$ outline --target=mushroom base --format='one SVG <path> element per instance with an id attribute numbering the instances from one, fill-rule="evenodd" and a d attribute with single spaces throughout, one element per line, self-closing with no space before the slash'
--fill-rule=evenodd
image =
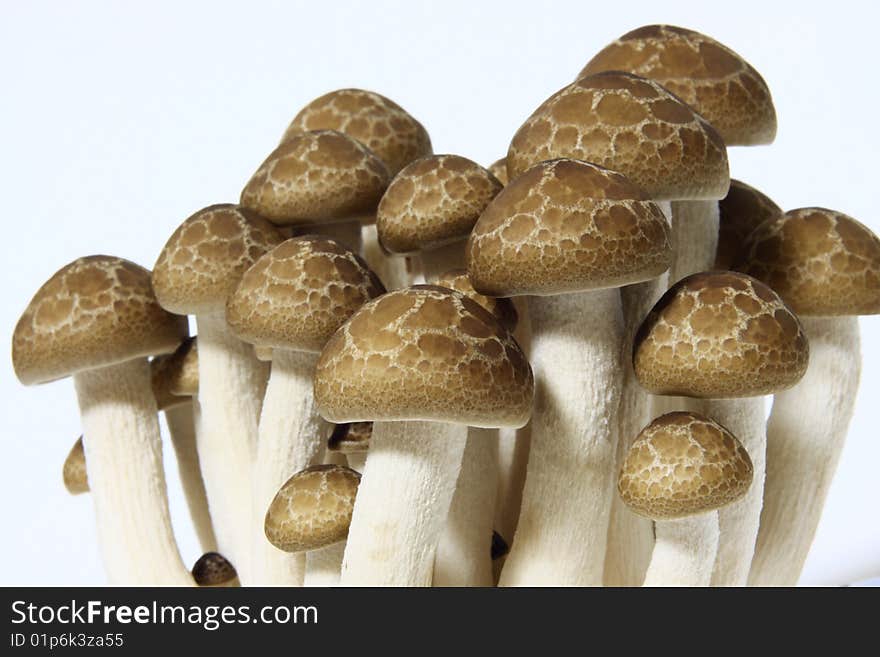
<path id="1" fill-rule="evenodd" d="M 709 586 L 719 541 L 719 532 L 717 514 L 713 512 L 686 518 L 673 520 L 661 520 L 656 522 L 656 541 L 651 560 L 644 582 L 644 587 L 704 587 Z"/>

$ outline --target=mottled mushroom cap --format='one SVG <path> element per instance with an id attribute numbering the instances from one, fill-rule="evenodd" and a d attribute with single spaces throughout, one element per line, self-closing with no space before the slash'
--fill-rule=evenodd
<path id="1" fill-rule="evenodd" d="M 507 158 L 503 157 L 492 163 L 488 168 L 489 172 L 493 174 L 504 187 L 509 181 L 507 169 Z"/>
<path id="2" fill-rule="evenodd" d="M 319 549 L 342 541 L 347 537 L 360 478 L 359 473 L 347 467 L 338 465 L 315 465 L 293 475 L 281 488 L 271 503 L 265 517 L 265 535 L 275 547 L 286 552 L 300 552 Z"/>
<path id="3" fill-rule="evenodd" d="M 327 130 L 320 130 L 293 135 L 276 148 L 261 165 L 242 191 L 241 204 L 257 212 L 274 223 L 282 225 L 311 224 L 350 220 L 360 214 L 373 212 L 389 181 L 389 173 L 384 163 L 371 151 L 358 141 L 339 132 Z"/>
<path id="4" fill-rule="evenodd" d="M 219 587 L 238 586 L 239 582 L 236 570 L 228 560 L 220 554 L 215 552 L 209 552 L 201 556 L 194 565 L 191 572 L 196 584 L 203 587 Z"/>
<path id="5" fill-rule="evenodd" d="M 560 158 L 570 158 L 592 162 L 623 174 L 655 200 L 709 200 L 723 198 L 730 184 L 726 146 L 713 127 L 678 98 L 655 82 L 620 72 L 608 72 L 585 77 L 555 93 L 529 117 L 513 138 L 507 156 L 508 173 L 511 180 L 539 162 Z"/>
<path id="6" fill-rule="evenodd" d="M 414 286 L 391 292 L 363 306 L 329 341 L 319 357 L 314 380 L 315 399 L 320 415 L 332 422 L 421 420 L 458 423 L 478 427 L 521 427 L 529 420 L 534 387 L 532 371 L 519 345 L 488 311 L 462 294 L 438 286 Z"/>
<path id="7" fill-rule="evenodd" d="M 684 278 L 666 292 L 653 308 L 638 330 L 634 344 L 633 364 L 638 381 L 653 394 L 709 398 L 734 398 L 772 394 L 793 386 L 806 372 L 809 354 L 807 338 L 798 319 L 775 292 L 756 279 L 735 272 L 704 272 Z"/>
<path id="8" fill-rule="evenodd" d="M 373 422 L 354 422 L 352 423 L 344 423 L 336 425 L 328 440 L 327 449 L 332 452 L 336 452 L 347 454 L 363 453 L 368 451 L 372 432 Z"/>
<path id="9" fill-rule="evenodd" d="M 190 402 L 190 398 L 197 396 L 199 380 L 198 367 L 198 349 L 196 337 L 189 337 L 183 341 L 177 349 L 171 354 L 155 357 L 150 364 L 152 386 L 159 410 Z"/>
<path id="10" fill-rule="evenodd" d="M 753 466 L 747 451 L 729 431 L 709 418 L 691 412 L 673 412 L 654 419 L 638 436 L 627 455 L 618 478 L 618 490 L 624 503 L 637 514 L 656 520 L 678 519 L 718 509 L 743 497 L 751 484 L 753 476 Z"/>
<path id="11" fill-rule="evenodd" d="M 765 221 L 783 214 L 782 209 L 768 197 L 756 189 L 733 178 L 727 196 L 719 202 L 719 226 L 718 241 L 715 264 L 715 269 L 729 269 L 743 257 L 746 239 L 753 230 Z"/>
<path id="12" fill-rule="evenodd" d="M 797 313 L 807 316 L 869 315 L 880 313 L 880 239 L 868 228 L 849 216 L 828 209 L 811 207 L 793 210 L 762 224 L 748 238 L 743 259 L 735 268 L 758 278 L 774 289 Z"/>
<path id="13" fill-rule="evenodd" d="M 76 495 L 88 492 L 90 491 L 82 437 L 81 435 L 71 449 L 64 462 L 62 473 L 64 485 L 68 492 L 72 495 Z"/>
<path id="14" fill-rule="evenodd" d="M 241 340 L 266 347 L 314 352 L 320 351 L 339 326 L 367 301 L 384 293 L 384 287 L 362 259 L 357 254 L 330 238 L 313 235 L 287 240 L 265 254 L 245 273 L 227 305 L 226 320 L 231 329 Z"/>
<path id="15" fill-rule="evenodd" d="M 445 287 L 461 293 L 479 304 L 494 316 L 508 331 L 513 332 L 518 322 L 518 313 L 512 301 L 508 298 L 490 297 L 478 293 L 474 288 L 465 269 L 453 269 L 446 272 L 438 278 L 435 284 L 441 287 Z"/>
<path id="16" fill-rule="evenodd" d="M 641 190 L 622 175 L 586 162 L 563 159 L 540 163 L 510 182 L 486 209 L 473 229 L 466 250 L 468 273 L 474 288 L 480 293 L 491 296 L 550 295 L 622 286 L 650 279 L 666 271 L 671 261 L 668 224 L 659 207 Z"/>
<path id="17" fill-rule="evenodd" d="M 432 154 L 432 147 L 428 133 L 420 123 L 402 108 L 382 95 L 361 89 L 341 89 L 326 94 L 310 102 L 299 112 L 285 132 L 282 143 L 292 137 L 305 131 L 324 130 L 335 130 L 351 137 L 364 144 L 384 161 L 392 177 L 411 161 Z"/>
<path id="18" fill-rule="evenodd" d="M 751 145 L 771 143 L 775 139 L 777 125 L 775 109 L 768 86 L 758 72 L 734 51 L 707 36 L 691 30 L 667 25 L 648 25 L 629 32 L 604 48 L 580 71 L 579 78 L 605 71 L 623 71 L 654 80 L 679 97 L 712 124 L 728 145 Z"/>
<path id="19" fill-rule="evenodd" d="M 503 187 L 489 171 L 469 159 L 456 155 L 435 155 L 415 161 L 403 169 L 393 180 L 380 201 L 376 215 L 376 225 L 381 244 L 392 253 L 409 254 L 466 239 L 476 221 L 487 205 Z"/>
<path id="20" fill-rule="evenodd" d="M 14 369 L 20 381 L 26 385 L 38 384 L 69 376 L 78 372 L 116 364 L 129 360 L 173 351 L 188 333 L 187 318 L 167 313 L 158 303 L 151 284 L 149 271 L 127 260 L 105 255 L 97 255 L 78 259 L 60 269 L 37 291 L 17 323 L 13 336 L 12 354 Z"/>
<path id="21" fill-rule="evenodd" d="M 153 285 L 162 308 L 181 314 L 202 314 L 222 311 L 244 272 L 264 253 L 282 241 L 282 237 L 272 224 L 249 210 L 230 204 L 217 204 L 200 210 L 187 219 L 176 229 L 163 248 L 153 269 Z"/>

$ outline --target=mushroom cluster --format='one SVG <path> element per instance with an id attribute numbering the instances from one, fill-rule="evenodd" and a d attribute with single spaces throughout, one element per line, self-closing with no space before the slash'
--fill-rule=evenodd
<path id="1" fill-rule="evenodd" d="M 858 315 L 880 313 L 880 239 L 844 213 L 818 207 L 784 211 L 763 193 L 730 177 L 726 147 L 769 144 L 776 134 L 776 116 L 768 85 L 741 56 L 709 37 L 680 27 L 653 25 L 632 30 L 598 52 L 571 83 L 545 99 L 512 136 L 506 156 L 486 167 L 458 154 L 435 154 L 426 128 L 402 107 L 373 91 L 340 88 L 303 106 L 233 202 L 207 205 L 174 229 L 150 271 L 121 257 L 94 254 L 66 264 L 37 291 L 14 330 L 12 356 L 16 375 L 27 386 L 72 376 L 80 408 L 82 434 L 64 462 L 62 479 L 70 494 L 91 494 L 103 560 L 111 584 L 202 586 L 760 586 L 797 584 L 845 438 L 860 370 Z M 163 412 L 194 530 L 204 554 L 190 570 L 184 565 L 169 515 L 158 413 Z M 763 403 L 774 396 L 768 422 Z"/>

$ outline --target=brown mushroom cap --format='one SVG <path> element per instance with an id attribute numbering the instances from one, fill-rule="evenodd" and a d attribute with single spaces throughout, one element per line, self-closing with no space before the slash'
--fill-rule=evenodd
<path id="1" fill-rule="evenodd" d="M 648 25 L 629 32 L 604 48 L 580 71 L 579 78 L 605 71 L 623 71 L 654 80 L 675 94 L 711 123 L 728 145 L 744 145 L 767 144 L 774 140 L 777 126 L 776 115 L 769 88 L 758 72 L 734 51 L 707 36 L 691 30 L 667 25 Z"/>
<path id="2" fill-rule="evenodd" d="M 752 483 L 753 467 L 747 451 L 727 429 L 707 417 L 687 412 L 673 412 L 654 419 L 638 436 L 627 455 L 618 479 L 618 490 L 624 503 L 637 514 L 656 520 L 676 519 L 715 510 L 743 497 Z"/>
<path id="3" fill-rule="evenodd" d="M 758 278 L 774 289 L 797 313 L 807 316 L 867 315 L 880 313 L 880 239 L 868 228 L 849 216 L 828 209 L 811 207 L 793 210 L 762 224 L 748 238 L 743 259 L 735 268 Z"/>
<path id="4" fill-rule="evenodd" d="M 621 286 L 650 279 L 666 271 L 671 261 L 668 224 L 659 207 L 643 192 L 622 175 L 585 162 L 563 159 L 540 163 L 510 182 L 486 209 L 473 229 L 466 251 L 469 278 L 478 292 L 491 296 L 548 295 Z"/>
<path id="5" fill-rule="evenodd" d="M 330 340 L 319 357 L 314 382 L 316 404 L 322 416 L 332 422 L 419 420 L 459 423 L 479 427 L 523 426 L 529 419 L 534 386 L 531 369 L 519 345 L 487 310 L 459 293 L 438 286 L 414 286 L 391 292 L 364 305 Z"/>
<path id="6" fill-rule="evenodd" d="M 518 313 L 512 301 L 507 298 L 489 297 L 476 292 L 465 269 L 453 269 L 446 272 L 438 278 L 435 284 L 441 287 L 445 287 L 461 293 L 479 304 L 494 316 L 508 331 L 513 332 L 518 322 Z"/>
<path id="7" fill-rule="evenodd" d="M 416 161 L 407 166 L 394 178 L 380 201 L 376 215 L 376 225 L 381 244 L 392 253 L 409 254 L 425 249 L 437 248 L 449 243 L 465 239 L 485 207 L 503 187 L 490 172 L 471 160 L 457 155 L 434 155 Z"/>
<path id="8" fill-rule="evenodd" d="M 162 307 L 181 314 L 198 314 L 222 311 L 244 272 L 264 253 L 282 241 L 282 237 L 272 224 L 249 210 L 230 204 L 219 204 L 204 208 L 185 220 L 170 237 L 159 256 L 153 270 L 153 285 Z"/>
<path id="9" fill-rule="evenodd" d="M 570 158 L 592 162 L 623 174 L 655 200 L 680 200 L 721 199 L 726 194 L 729 182 L 728 162 L 725 144 L 712 126 L 679 99 L 655 82 L 620 72 L 608 72 L 585 77 L 555 93 L 529 117 L 513 138 L 507 157 L 508 173 L 511 180 L 539 162 L 559 158 Z"/>
<path id="10" fill-rule="evenodd" d="M 231 330 L 243 341 L 275 348 L 317 352 L 350 315 L 367 301 L 384 293 L 384 287 L 360 256 L 330 238 L 312 235 L 287 240 L 263 255 L 245 274 L 227 303 L 226 318 Z"/>
<path id="11" fill-rule="evenodd" d="M 336 424 L 327 444 L 327 449 L 332 452 L 337 452 L 345 454 L 363 453 L 368 451 L 372 432 L 373 422 L 355 422 L 351 423 Z"/>
<path id="12" fill-rule="evenodd" d="M 503 157 L 492 163 L 488 168 L 489 172 L 496 177 L 496 178 L 504 187 L 509 181 L 507 167 L 507 158 Z"/>
<path id="13" fill-rule="evenodd" d="M 161 308 L 152 289 L 149 271 L 127 260 L 105 255 L 97 255 L 78 259 L 60 269 L 37 291 L 17 323 L 13 336 L 12 355 L 16 376 L 26 385 L 44 383 L 83 371 L 111 365 L 134 359 L 173 351 L 187 334 L 187 318 L 170 314 Z"/>
<path id="14" fill-rule="evenodd" d="M 90 491 L 82 437 L 81 435 L 71 449 L 64 462 L 62 474 L 65 487 L 71 495 L 76 495 L 88 492 Z"/>
<path id="15" fill-rule="evenodd" d="M 276 148 L 261 165 L 242 191 L 241 204 L 257 212 L 274 223 L 282 225 L 310 224 L 349 220 L 356 215 L 373 211 L 389 182 L 389 173 L 384 163 L 371 151 L 355 139 L 336 131 L 320 130 L 293 135 Z"/>
<path id="16" fill-rule="evenodd" d="M 729 269 L 742 257 L 746 239 L 751 232 L 762 223 L 783 213 L 782 209 L 768 197 L 756 189 L 733 178 L 727 196 L 719 202 L 719 226 L 718 241 L 715 264 L 715 269 Z"/>
<path id="17" fill-rule="evenodd" d="M 387 166 L 392 177 L 405 166 L 416 159 L 432 154 L 432 147 L 428 133 L 422 125 L 401 107 L 382 95 L 361 89 L 341 89 L 326 94 L 310 102 L 299 112 L 285 132 L 282 143 L 294 136 L 306 131 L 323 130 L 335 130 L 345 134 L 362 143 L 377 155 Z"/>
<path id="18" fill-rule="evenodd" d="M 789 388 L 800 380 L 807 368 L 809 352 L 806 336 L 798 319 L 775 292 L 761 282 L 743 274 L 731 272 L 706 272 L 692 275 L 681 280 L 664 294 L 641 325 L 635 338 L 633 364 L 638 381 L 653 394 L 714 398 L 734 398 L 770 394 Z"/>
<path id="19" fill-rule="evenodd" d="M 153 394 L 156 398 L 156 403 L 160 411 L 181 404 L 190 403 L 189 397 L 196 397 L 199 393 L 199 350 L 197 338 L 191 337 L 181 342 L 179 347 L 173 353 L 166 356 L 158 356 L 150 362 L 150 377 L 153 383 Z"/>
<path id="20" fill-rule="evenodd" d="M 238 582 L 236 570 L 228 560 L 220 554 L 215 552 L 209 552 L 200 557 L 192 568 L 192 575 L 197 585 L 207 587 L 236 586 Z"/>
<path id="21" fill-rule="evenodd" d="M 360 474 L 352 469 L 338 465 L 315 465 L 293 475 L 280 489 L 271 503 L 265 517 L 265 534 L 269 541 L 278 549 L 288 552 L 300 552 L 319 549 L 342 541 L 347 537 L 360 478 Z"/>

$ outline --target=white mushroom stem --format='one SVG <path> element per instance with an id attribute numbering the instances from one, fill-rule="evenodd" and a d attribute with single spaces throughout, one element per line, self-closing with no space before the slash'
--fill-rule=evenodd
<path id="1" fill-rule="evenodd" d="M 90 489 L 96 512 L 98 537 L 109 582 L 114 585 L 195 585 L 182 561 L 171 525 L 163 465 L 158 413 L 151 386 L 149 365 L 146 359 L 136 359 L 124 363 L 75 374 L 74 379 L 81 412 L 85 455 L 88 464 Z"/>
<path id="2" fill-rule="evenodd" d="M 434 249 L 420 251 L 420 256 L 424 278 L 427 283 L 433 283 L 442 275 L 452 269 L 462 269 L 466 267 L 465 258 L 465 241 L 459 240 Z"/>
<path id="3" fill-rule="evenodd" d="M 407 258 L 386 254 L 379 243 L 377 230 L 375 224 L 364 224 L 361 231 L 363 257 L 371 269 L 380 279 L 388 291 L 402 288 L 411 284 L 411 277 L 407 269 Z"/>
<path id="4" fill-rule="evenodd" d="M 711 270 L 714 264 L 717 248 L 719 225 L 719 209 L 717 200 L 701 201 L 677 201 L 672 203 L 671 239 L 673 251 L 673 262 L 669 272 L 669 287 L 683 278 L 694 273 Z"/>
<path id="5" fill-rule="evenodd" d="M 468 436 L 461 467 L 445 526 L 437 550 L 434 564 L 433 585 L 457 587 L 487 587 L 493 585 L 491 554 L 491 545 L 497 488 L 498 462 L 498 430 L 470 427 L 468 431 Z"/>
<path id="6" fill-rule="evenodd" d="M 346 456 L 348 467 L 360 473 L 363 473 L 367 457 L 368 452 L 349 453 Z"/>
<path id="7" fill-rule="evenodd" d="M 339 585 L 342 564 L 345 547 L 345 542 L 343 541 L 319 549 L 310 551 L 305 555 L 306 563 L 304 586 L 309 587 L 334 587 Z"/>
<path id="8" fill-rule="evenodd" d="M 435 554 L 449 510 L 467 439 L 467 427 L 449 423 L 408 421 L 408 422 L 374 422 L 368 456 L 356 499 L 345 552 L 340 583 L 344 586 L 430 586 Z"/>
<path id="9" fill-rule="evenodd" d="M 712 512 L 675 520 L 661 520 L 656 522 L 656 540 L 650 564 L 645 577 L 644 586 L 649 587 L 665 586 L 704 587 L 709 585 L 712 573 L 714 558 L 719 544 L 719 530 L 716 512 Z"/>
<path id="10" fill-rule="evenodd" d="M 812 318 L 803 316 L 801 320 L 810 343 L 810 361 L 806 374 L 796 386 L 775 396 L 767 429 L 767 470 L 765 488 L 765 499 L 755 553 L 748 581 L 750 585 L 761 586 L 777 585 L 792 586 L 797 583 L 806 560 L 839 459 L 853 412 L 861 368 L 859 327 L 857 317 Z"/>
<path id="11" fill-rule="evenodd" d="M 263 529 L 265 515 L 276 493 L 291 476 L 311 465 L 322 463 L 326 443 L 331 427 L 316 412 L 312 387 L 312 382 L 317 354 L 274 348 L 272 366 L 259 425 L 259 440 L 254 468 L 254 520 L 253 581 L 260 585 L 277 585 L 302 586 L 305 573 L 305 555 L 301 553 L 287 553 L 273 546 L 266 537 Z"/>
<path id="12" fill-rule="evenodd" d="M 601 586 L 611 500 L 614 494 L 616 441 L 618 433 L 618 408 L 623 375 L 620 361 L 624 330 L 619 291 L 611 289 L 583 293 L 531 298 L 530 307 L 533 324 L 532 361 L 535 377 L 535 401 L 532 419 L 531 447 L 518 526 L 501 577 L 500 586 Z"/>

